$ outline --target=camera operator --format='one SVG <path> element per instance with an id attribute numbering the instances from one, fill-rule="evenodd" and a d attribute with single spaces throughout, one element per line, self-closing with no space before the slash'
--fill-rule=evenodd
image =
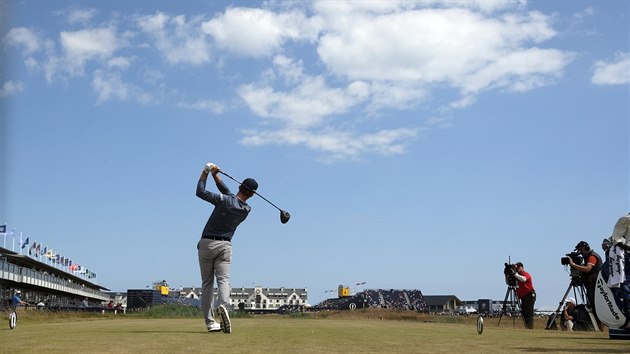
<path id="1" fill-rule="evenodd" d="M 595 251 L 591 249 L 588 243 L 584 241 L 580 241 L 575 248 L 585 259 L 585 265 L 579 265 L 574 262 L 572 258 L 569 257 L 569 266 L 574 269 L 580 272 L 581 274 L 580 278 L 586 290 L 588 303 L 595 317 L 597 318 L 596 312 L 594 304 L 595 288 L 598 275 L 603 263 L 601 258 Z M 599 324 L 599 319 L 597 319 L 597 320 Z"/>
<path id="2" fill-rule="evenodd" d="M 522 314 L 525 322 L 525 327 L 532 330 L 534 326 L 534 305 L 536 298 L 536 294 L 533 285 L 531 275 L 524 270 L 524 265 L 520 262 L 516 262 L 515 267 L 516 273 L 513 274 L 514 278 L 518 281 L 517 286 L 516 293 L 519 299 L 521 299 Z"/>

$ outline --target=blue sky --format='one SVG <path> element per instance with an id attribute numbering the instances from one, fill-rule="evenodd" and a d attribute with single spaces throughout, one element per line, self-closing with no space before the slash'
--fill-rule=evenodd
<path id="1" fill-rule="evenodd" d="M 98 273 L 98 283 L 117 292 L 165 279 L 173 286 L 199 286 L 200 280 L 195 246 L 212 207 L 194 196 L 197 178 L 206 162 L 214 162 L 236 178 L 255 177 L 261 194 L 292 214 L 289 224 L 280 224 L 278 211 L 257 197 L 251 200 L 253 211 L 234 237 L 232 286 L 308 287 L 310 303 L 318 303 L 340 284 L 369 288 L 421 289 L 425 294 L 454 294 L 464 300 L 505 297 L 503 263 L 521 261 L 532 275 L 538 296 L 537 306 L 556 306 L 570 282 L 560 258 L 583 239 L 599 251 L 602 238 L 610 236 L 616 219 L 629 211 L 628 130 L 630 67 L 630 4 L 626 1 L 561 1 L 287 2 L 14 1 L 0 3 L 2 63 L 0 78 L 1 140 L 0 221 Z"/>

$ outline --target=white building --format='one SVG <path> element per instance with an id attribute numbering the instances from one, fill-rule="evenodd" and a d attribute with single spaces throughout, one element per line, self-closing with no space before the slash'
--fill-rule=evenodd
<path id="1" fill-rule="evenodd" d="M 284 305 L 310 306 L 308 303 L 308 292 L 306 288 L 273 288 L 257 286 L 252 288 L 232 288 L 230 292 L 230 304 L 234 309 L 253 310 L 276 310 Z M 201 299 L 202 288 L 193 287 L 185 287 L 180 290 L 171 290 L 171 296 L 178 297 L 183 297 L 193 299 Z M 215 286 L 214 292 L 215 298 L 217 295 L 217 290 Z"/>

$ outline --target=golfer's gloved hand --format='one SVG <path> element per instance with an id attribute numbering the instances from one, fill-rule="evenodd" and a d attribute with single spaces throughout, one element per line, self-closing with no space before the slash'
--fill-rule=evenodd
<path id="1" fill-rule="evenodd" d="M 217 174 L 221 169 L 216 165 L 212 163 L 207 163 L 205 168 L 203 169 L 208 173 L 213 175 L 213 176 Z"/>

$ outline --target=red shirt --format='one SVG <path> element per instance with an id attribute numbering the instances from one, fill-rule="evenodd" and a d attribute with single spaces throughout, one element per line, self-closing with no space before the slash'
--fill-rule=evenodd
<path id="1" fill-rule="evenodd" d="M 524 271 L 519 271 L 518 274 L 526 278 L 526 282 L 522 282 L 518 281 L 517 283 L 517 287 L 516 291 L 518 298 L 522 298 L 524 297 L 531 292 L 534 291 L 533 283 L 532 282 L 532 278 L 530 274 Z"/>
<path id="2" fill-rule="evenodd" d="M 592 256 L 589 256 L 587 260 L 587 264 L 592 264 L 593 266 L 597 265 L 598 261 L 597 263 L 597 257 L 594 256 L 594 255 L 590 255 Z"/>

